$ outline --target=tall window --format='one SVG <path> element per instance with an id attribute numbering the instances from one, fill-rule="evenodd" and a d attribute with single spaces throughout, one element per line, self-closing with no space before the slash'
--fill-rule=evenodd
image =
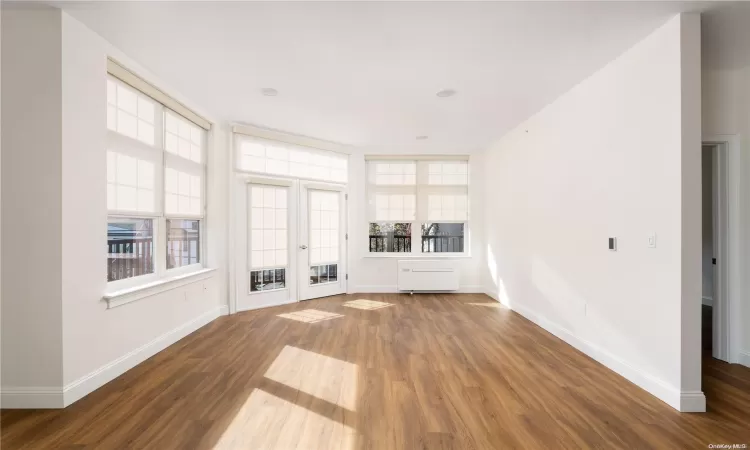
<path id="1" fill-rule="evenodd" d="M 418 254 L 441 253 L 464 253 L 466 249 L 466 235 L 468 224 L 468 160 L 392 160 L 367 158 L 368 247 L 369 253 L 403 253 Z"/>
<path id="2" fill-rule="evenodd" d="M 112 76 L 107 77 L 107 203 L 109 214 L 107 230 L 108 282 L 147 276 L 151 278 L 165 276 L 169 271 L 184 267 L 199 267 L 201 262 L 202 226 L 204 215 L 204 190 L 206 131 L 149 96 Z"/>

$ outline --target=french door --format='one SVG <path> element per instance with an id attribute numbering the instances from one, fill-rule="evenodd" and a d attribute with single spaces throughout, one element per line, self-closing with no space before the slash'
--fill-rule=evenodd
<path id="1" fill-rule="evenodd" d="M 236 289 L 235 310 L 240 311 L 283 304 L 346 292 L 345 249 L 345 196 L 343 187 L 318 183 L 261 177 L 250 177 L 241 181 L 234 206 L 236 213 L 235 279 Z"/>
<path id="2" fill-rule="evenodd" d="M 299 299 L 304 300 L 340 294 L 346 292 L 346 235 L 345 231 L 346 197 L 342 187 L 308 182 L 300 182 L 299 199 L 299 243 L 298 247 L 299 287 Z"/>

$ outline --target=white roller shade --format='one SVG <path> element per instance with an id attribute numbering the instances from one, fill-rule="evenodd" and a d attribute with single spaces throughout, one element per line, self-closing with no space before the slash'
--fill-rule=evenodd
<path id="1" fill-rule="evenodd" d="M 346 183 L 348 178 L 348 155 L 341 153 L 257 137 L 236 134 L 237 169 L 242 171 L 274 175 L 287 176 L 305 179 L 325 181 L 339 183 Z"/>
<path id="2" fill-rule="evenodd" d="M 156 101 L 179 114 L 205 130 L 210 130 L 211 124 L 208 120 L 198 114 L 177 100 L 173 98 L 158 88 L 137 75 L 112 58 L 108 58 L 107 65 L 107 70 L 109 74 L 150 97 Z"/>

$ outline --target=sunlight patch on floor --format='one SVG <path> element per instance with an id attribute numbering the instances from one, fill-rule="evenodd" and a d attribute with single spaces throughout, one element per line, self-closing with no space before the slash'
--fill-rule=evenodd
<path id="1" fill-rule="evenodd" d="M 214 447 L 214 450 L 265 449 L 271 450 L 316 449 L 328 449 L 349 450 L 353 449 L 356 437 L 354 429 L 341 423 L 259 389 L 254 389 Z"/>
<path id="2" fill-rule="evenodd" d="M 307 323 L 315 323 L 336 318 L 343 317 L 343 315 L 329 312 L 312 309 L 306 309 L 308 310 L 295 311 L 290 313 L 280 314 L 276 316 Z"/>
<path id="3" fill-rule="evenodd" d="M 391 303 L 381 302 L 362 299 L 352 301 L 344 302 L 343 306 L 359 309 L 366 310 L 371 310 L 378 309 L 394 305 Z"/>
<path id="4" fill-rule="evenodd" d="M 348 362 L 291 346 L 285 346 L 266 372 L 264 376 L 272 380 L 344 408 L 352 411 L 356 411 L 358 371 L 358 366 Z"/>
<path id="5" fill-rule="evenodd" d="M 500 303 L 498 302 L 489 302 L 487 303 L 467 303 L 470 305 L 487 307 L 489 308 L 506 309 L 506 307 Z"/>

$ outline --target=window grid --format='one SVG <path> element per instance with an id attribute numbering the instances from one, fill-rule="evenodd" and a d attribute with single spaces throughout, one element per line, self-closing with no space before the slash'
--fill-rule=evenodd
<path id="1" fill-rule="evenodd" d="M 251 226 L 251 269 L 283 268 L 287 266 L 288 244 L 288 216 L 287 188 L 267 186 L 253 185 L 250 192 L 251 202 L 250 220 Z"/>
<path id="2" fill-rule="evenodd" d="M 165 170 L 165 210 L 167 214 L 174 215 L 201 215 L 201 210 L 202 184 L 200 175 L 194 175 L 171 168 L 167 167 Z"/>
<path id="3" fill-rule="evenodd" d="M 156 132 L 155 121 L 157 108 L 155 102 L 149 98 L 120 82 L 116 82 L 112 79 L 107 79 L 107 125 L 109 129 L 152 146 L 156 144 Z"/>
<path id="4" fill-rule="evenodd" d="M 339 153 L 256 138 L 240 137 L 239 141 L 237 166 L 239 170 L 285 176 L 342 183 L 347 182 L 347 156 Z"/>
<path id="5" fill-rule="evenodd" d="M 375 172 L 374 179 L 374 184 L 382 186 L 393 185 L 416 185 L 416 162 L 395 162 L 385 163 L 375 162 L 374 167 Z"/>
<path id="6" fill-rule="evenodd" d="M 152 162 L 140 159 L 113 151 L 107 151 L 107 201 L 108 209 L 112 211 L 127 211 L 149 213 L 156 213 L 155 196 L 155 168 Z"/>
<path id="7" fill-rule="evenodd" d="M 454 195 L 438 194 L 432 194 L 428 196 L 428 209 L 427 220 L 432 221 L 465 221 L 468 219 L 467 212 L 467 194 Z"/>
<path id="8" fill-rule="evenodd" d="M 416 209 L 415 208 L 415 195 L 411 194 L 375 194 L 375 221 L 411 221 L 415 220 Z"/>
<path id="9" fill-rule="evenodd" d="M 178 116 L 168 110 L 165 115 L 165 149 L 166 151 L 197 163 L 202 163 L 202 150 L 205 131 L 187 120 Z"/>
<path id="10" fill-rule="evenodd" d="M 138 284 L 129 279 L 148 274 L 158 279 L 167 271 L 200 263 L 202 247 L 200 230 L 203 214 L 204 167 L 202 162 L 206 138 L 206 131 L 144 94 L 112 76 L 107 76 L 107 203 L 110 223 L 153 215 L 151 222 L 154 230 L 150 252 L 139 250 L 133 245 L 126 245 L 116 251 L 123 253 L 118 258 L 108 257 L 108 271 L 117 274 L 116 280 L 108 275 L 108 281 L 118 282 L 117 286 L 130 286 Z M 178 222 L 190 222 L 190 240 L 177 239 L 172 225 Z M 118 264 L 131 264 L 135 267 L 153 267 L 148 271 L 112 269 Z M 108 225 L 108 241 L 115 239 L 116 230 Z M 175 254 L 183 259 L 176 261 Z"/>
<path id="11" fill-rule="evenodd" d="M 428 165 L 428 184 L 433 185 L 468 185 L 468 167 L 466 161 L 456 161 L 454 162 L 430 162 Z"/>
<path id="12" fill-rule="evenodd" d="M 316 265 L 327 263 L 336 263 L 339 259 L 339 192 L 311 190 L 309 194 L 309 204 L 310 216 L 309 220 L 310 238 L 310 265 Z"/>
<path id="13" fill-rule="evenodd" d="M 446 252 L 459 253 L 464 252 L 464 237 L 469 218 L 468 205 L 468 160 L 441 160 L 436 158 L 424 160 L 391 160 L 375 159 L 367 161 L 368 235 L 370 253 L 442 253 Z M 403 230 L 409 230 L 406 236 Z M 412 240 L 418 244 L 412 246 Z"/>

